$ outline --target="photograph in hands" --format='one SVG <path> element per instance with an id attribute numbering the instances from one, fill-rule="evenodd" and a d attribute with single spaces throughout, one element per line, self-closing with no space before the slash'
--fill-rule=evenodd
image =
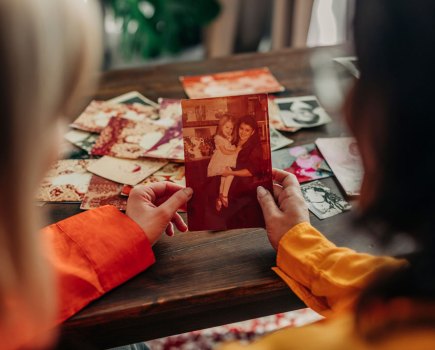
<path id="1" fill-rule="evenodd" d="M 186 186 L 193 188 L 194 193 L 192 198 L 188 203 L 188 223 L 190 231 L 207 230 L 219 230 L 254 227 L 264 227 L 264 220 L 256 195 L 257 186 L 262 186 L 269 190 L 272 189 L 270 138 L 268 118 L 268 103 L 266 93 L 241 96 L 188 100 L 182 100 L 183 133 L 185 156 L 185 168 Z"/>

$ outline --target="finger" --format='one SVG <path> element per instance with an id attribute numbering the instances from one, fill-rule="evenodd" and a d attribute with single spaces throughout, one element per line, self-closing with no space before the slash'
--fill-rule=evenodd
<path id="1" fill-rule="evenodd" d="M 174 228 L 172 223 L 170 222 L 169 222 L 165 230 L 166 234 L 169 236 L 174 236 Z"/>
<path id="2" fill-rule="evenodd" d="M 278 215 L 280 212 L 272 196 L 269 191 L 268 191 L 261 186 L 257 187 L 257 198 L 261 207 L 266 222 L 274 216 Z"/>
<path id="3" fill-rule="evenodd" d="M 275 199 L 278 199 L 283 190 L 282 186 L 278 184 L 273 184 L 273 188 L 274 196 Z"/>
<path id="4" fill-rule="evenodd" d="M 184 232 L 186 232 L 188 228 L 183 219 L 178 213 L 175 213 L 175 214 L 171 220 L 174 225 L 175 223 L 175 225 L 179 231 Z"/>
<path id="5" fill-rule="evenodd" d="M 164 213 L 170 218 L 172 218 L 178 209 L 187 203 L 188 200 L 192 197 L 193 191 L 191 188 L 186 188 L 179 190 L 170 197 L 163 203 L 157 208 Z"/>
<path id="6" fill-rule="evenodd" d="M 276 169 L 274 167 L 273 171 L 272 169 L 273 179 L 284 187 L 286 187 L 299 184 L 297 179 L 295 175 L 282 170 Z"/>

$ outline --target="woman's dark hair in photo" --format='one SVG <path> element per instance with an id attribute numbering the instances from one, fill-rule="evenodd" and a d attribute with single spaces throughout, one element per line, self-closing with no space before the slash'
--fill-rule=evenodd
<path id="1" fill-rule="evenodd" d="M 252 145 L 259 145 L 260 143 L 260 139 L 257 121 L 256 120 L 255 118 L 249 115 L 246 115 L 238 119 L 236 126 L 236 145 L 239 141 L 239 128 L 241 124 L 245 124 L 251 127 L 254 131 L 254 133 L 250 138 L 242 147 L 243 148 L 249 147 Z"/>
<path id="2" fill-rule="evenodd" d="M 405 232 L 415 238 L 420 250 L 411 258 L 409 268 L 389 276 L 388 281 L 379 280 L 362 296 L 357 311 L 363 314 L 371 300 L 387 300 L 401 296 L 419 300 L 435 300 L 435 180 L 431 178 L 435 173 L 435 153 L 433 144 L 435 128 L 434 102 L 435 86 L 435 0 L 357 0 L 354 22 L 354 42 L 361 75 L 352 91 L 345 107 L 346 118 L 362 149 L 363 161 L 367 164 L 367 149 L 372 154 L 371 165 L 372 173 L 366 173 L 366 180 L 363 185 L 361 201 L 361 220 L 376 227 L 382 227 L 381 241 L 388 242 L 396 233 Z"/>

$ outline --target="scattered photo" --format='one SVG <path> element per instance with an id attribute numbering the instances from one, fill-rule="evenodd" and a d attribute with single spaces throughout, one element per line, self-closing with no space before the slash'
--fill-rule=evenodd
<path id="1" fill-rule="evenodd" d="M 99 136 L 98 134 L 83 131 L 77 130 L 70 130 L 69 132 L 64 135 L 64 138 L 76 146 L 84 150 L 89 153 L 90 153 L 95 143 Z"/>
<path id="2" fill-rule="evenodd" d="M 257 94 L 253 95 L 191 100 L 182 100 L 185 159 L 186 185 L 193 188 L 194 194 L 188 205 L 189 230 L 218 230 L 255 227 L 264 227 L 263 216 L 256 197 L 256 188 L 261 185 L 268 190 L 272 189 L 270 149 L 267 94 Z"/>
<path id="3" fill-rule="evenodd" d="M 358 146 L 354 138 L 350 137 L 341 137 L 339 138 L 320 138 L 315 141 L 318 148 L 332 170 L 343 188 L 346 194 L 350 196 L 356 196 L 360 194 L 361 186 L 364 172 Z"/>
<path id="4" fill-rule="evenodd" d="M 329 167 L 322 156 L 318 151 L 314 143 L 303 145 L 272 152 L 272 164 L 274 168 L 282 169 L 295 175 L 300 183 L 302 183 L 314 180 L 333 176 L 333 172 Z"/>
<path id="5" fill-rule="evenodd" d="M 145 156 L 148 151 L 161 140 L 165 133 L 165 128 L 158 126 L 146 120 L 141 120 L 137 121 L 121 118 L 112 118 L 107 126 L 102 131 L 91 152 L 92 155 L 107 155 L 121 158 L 136 159 Z"/>
<path id="6" fill-rule="evenodd" d="M 70 126 L 77 129 L 90 132 L 97 133 L 101 132 L 108 124 L 112 117 L 122 118 L 135 121 L 151 120 L 155 120 L 159 119 L 158 110 L 154 106 L 146 105 L 141 103 L 121 104 L 104 101 L 92 101 L 88 107 L 85 110 Z"/>
<path id="7" fill-rule="evenodd" d="M 36 201 L 51 202 L 80 202 L 87 191 L 92 174 L 87 171 L 87 168 L 94 160 L 69 160 L 59 160 L 52 166 L 41 183 L 36 196 Z"/>
<path id="8" fill-rule="evenodd" d="M 177 161 L 184 161 L 184 152 L 182 132 L 181 109 L 181 100 L 169 99 L 159 99 L 160 105 L 160 119 L 156 124 L 165 127 L 166 129 L 163 136 L 150 150 L 146 152 L 146 157 L 170 159 Z"/>
<path id="9" fill-rule="evenodd" d="M 216 97 L 231 96 L 261 93 L 271 93 L 284 91 L 285 89 L 276 79 L 267 67 L 235 71 L 196 76 L 183 76 L 179 78 L 182 83 L 185 91 L 189 98 L 201 98 Z"/>
<path id="10" fill-rule="evenodd" d="M 173 163 L 169 163 L 162 168 L 151 175 L 141 182 L 141 184 L 148 184 L 156 182 L 168 181 L 180 185 L 184 187 L 186 186 L 185 173 L 185 166 L 181 164 Z"/>
<path id="11" fill-rule="evenodd" d="M 93 209 L 106 205 L 112 205 L 121 210 L 126 210 L 127 201 L 127 197 L 121 196 L 121 190 L 124 185 L 103 178 L 96 175 L 92 175 L 90 181 L 88 190 L 83 199 L 80 209 L 86 210 Z"/>
<path id="12" fill-rule="evenodd" d="M 272 98 L 272 96 L 268 96 L 268 104 L 269 120 L 270 126 L 278 130 L 286 132 L 294 132 L 300 129 L 300 127 L 287 127 L 282 121 L 279 108 L 275 102 L 275 98 Z"/>
<path id="13" fill-rule="evenodd" d="M 119 104 L 121 103 L 126 104 L 132 104 L 137 103 L 152 106 L 156 108 L 159 108 L 159 104 L 149 99 L 138 92 L 136 91 L 131 91 L 133 92 L 129 92 L 108 100 L 108 102 Z"/>
<path id="14" fill-rule="evenodd" d="M 359 79 L 360 75 L 359 69 L 358 66 L 358 59 L 354 56 L 349 56 L 345 57 L 337 57 L 332 60 L 340 64 L 346 68 L 354 77 Z"/>
<path id="15" fill-rule="evenodd" d="M 290 139 L 286 137 L 280 133 L 272 127 L 270 127 L 270 139 L 271 151 L 274 151 L 287 146 L 293 143 L 293 140 Z"/>
<path id="16" fill-rule="evenodd" d="M 307 96 L 303 97 L 281 98 L 274 99 L 279 108 L 282 121 L 288 127 L 294 127 L 305 128 L 319 126 L 330 122 L 331 120 L 327 113 L 320 105 L 316 97 L 314 96 Z"/>
<path id="17" fill-rule="evenodd" d="M 88 171 L 102 177 L 122 184 L 135 185 L 154 173 L 169 162 L 162 160 L 145 159 L 139 160 L 135 160 L 115 158 L 109 156 L 105 156 L 94 162 L 88 167 Z"/>
<path id="18" fill-rule="evenodd" d="M 350 204 L 341 197 L 338 193 L 334 193 L 331 189 L 319 181 L 318 180 L 305 184 L 301 185 L 301 190 L 304 198 L 311 212 L 316 215 L 319 219 L 323 219 L 334 216 L 343 212 L 351 208 Z"/>

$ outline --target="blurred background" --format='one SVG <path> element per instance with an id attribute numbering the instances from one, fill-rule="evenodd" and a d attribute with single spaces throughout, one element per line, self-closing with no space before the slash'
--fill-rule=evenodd
<path id="1" fill-rule="evenodd" d="M 173 62 L 198 60 L 248 52 L 264 52 L 282 49 L 288 47 L 298 47 L 332 45 L 345 42 L 350 39 L 349 24 L 352 19 L 353 0 L 132 0 L 100 0 L 104 15 L 105 45 L 105 69 L 115 69 Z"/>

